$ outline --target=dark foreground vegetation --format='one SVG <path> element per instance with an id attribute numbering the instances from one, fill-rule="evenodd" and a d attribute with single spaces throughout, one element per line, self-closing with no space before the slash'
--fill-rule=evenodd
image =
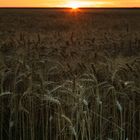
<path id="1" fill-rule="evenodd" d="M 36 10 L 18 9 L 0 10 L 0 100 L 0 140 L 140 140 L 140 23 L 140 10 L 91 10 L 79 11 L 78 13 L 66 10 L 45 10 L 40 9 Z"/>

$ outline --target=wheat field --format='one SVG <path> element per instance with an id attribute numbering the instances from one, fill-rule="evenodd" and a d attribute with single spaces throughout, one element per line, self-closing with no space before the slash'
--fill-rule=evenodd
<path id="1" fill-rule="evenodd" d="M 0 12 L 0 98 L 0 140 L 140 140 L 140 23 L 140 9 L 83 9 L 78 12 L 73 12 L 68 9 L 1 9 Z"/>

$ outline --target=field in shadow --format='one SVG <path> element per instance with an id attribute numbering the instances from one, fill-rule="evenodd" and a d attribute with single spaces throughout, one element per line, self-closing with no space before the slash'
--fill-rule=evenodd
<path id="1" fill-rule="evenodd" d="M 138 140 L 140 137 L 140 50 L 140 9 L 80 9 L 76 12 L 69 9 L 1 9 L 0 12 L 0 98 L 0 140 Z"/>

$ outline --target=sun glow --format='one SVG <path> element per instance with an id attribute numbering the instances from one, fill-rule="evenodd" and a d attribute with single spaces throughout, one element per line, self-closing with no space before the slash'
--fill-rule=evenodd
<path id="1" fill-rule="evenodd" d="M 80 6 L 81 5 L 76 2 L 72 2 L 69 4 L 69 8 L 70 7 L 73 9 L 78 9 Z"/>
<path id="2" fill-rule="evenodd" d="M 65 7 L 69 7 L 73 9 L 77 9 L 83 7 L 84 7 L 88 4 L 85 2 L 75 1 L 71 1 L 71 2 L 66 4 Z"/>
<path id="3" fill-rule="evenodd" d="M 66 7 L 68 7 L 74 9 L 75 10 L 79 8 L 86 7 L 91 7 L 91 5 L 94 7 L 102 7 L 106 5 L 112 5 L 112 2 L 101 1 L 97 1 L 95 0 L 94 2 L 92 1 L 87 0 L 87 1 L 74 0 L 70 0 L 72 1 L 67 3 L 63 6 Z"/>

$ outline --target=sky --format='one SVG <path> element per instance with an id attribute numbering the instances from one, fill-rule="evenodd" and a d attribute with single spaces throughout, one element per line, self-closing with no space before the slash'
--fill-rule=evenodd
<path id="1" fill-rule="evenodd" d="M 77 5 L 79 7 L 140 7 L 140 0 L 0 0 L 0 7 L 71 7 L 73 5 Z"/>

